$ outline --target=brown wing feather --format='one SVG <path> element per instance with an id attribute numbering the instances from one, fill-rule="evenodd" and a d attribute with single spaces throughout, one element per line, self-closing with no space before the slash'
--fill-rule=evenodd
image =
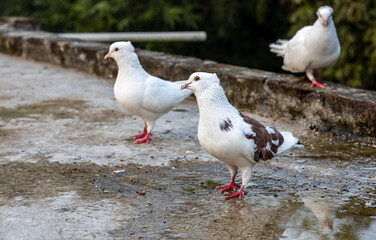
<path id="1" fill-rule="evenodd" d="M 246 116 L 239 112 L 241 117 L 243 118 L 244 122 L 251 125 L 251 130 L 257 135 L 251 135 L 245 134 L 245 138 L 254 140 L 256 146 L 256 150 L 254 155 L 254 159 L 257 163 L 261 160 L 267 160 L 273 158 L 277 152 L 279 147 L 284 143 L 284 139 L 281 133 L 273 128 L 272 129 L 276 132 L 270 134 L 267 130 L 265 126 L 260 123 L 256 120 L 247 116 Z M 266 147 L 269 142 L 270 150 L 266 148 Z M 277 145 L 272 142 L 279 140 Z"/>

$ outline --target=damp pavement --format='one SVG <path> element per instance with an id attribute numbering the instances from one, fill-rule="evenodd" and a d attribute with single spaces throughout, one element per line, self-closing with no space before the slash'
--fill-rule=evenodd
<path id="1" fill-rule="evenodd" d="M 251 184 L 247 187 L 248 195 L 242 200 L 224 200 L 224 196 L 215 187 L 229 183 L 230 174 L 225 165 L 217 161 L 200 148 L 197 138 L 198 110 L 193 97 L 158 120 L 150 144 L 134 145 L 132 136 L 142 131 L 141 119 L 126 112 L 115 101 L 112 89 L 114 81 L 47 64 L 37 63 L 0 54 L 0 239 L 231 239 L 376 239 L 376 139 L 338 136 L 331 133 L 320 133 L 310 130 L 306 120 L 289 121 L 272 119 L 252 114 L 247 114 L 266 124 L 290 131 L 303 140 L 305 147 L 292 150 L 270 161 L 259 163 L 254 169 Z"/>

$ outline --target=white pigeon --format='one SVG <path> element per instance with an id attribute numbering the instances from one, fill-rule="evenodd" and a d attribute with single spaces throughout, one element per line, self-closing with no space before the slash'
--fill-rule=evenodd
<path id="1" fill-rule="evenodd" d="M 312 82 L 312 86 L 322 87 L 325 85 L 317 82 L 313 73 L 314 70 L 323 68 L 327 68 L 335 64 L 340 55 L 341 49 L 332 17 L 333 9 L 328 6 L 322 6 L 317 11 L 318 18 L 314 24 L 310 26 L 306 26 L 301 29 L 289 40 L 282 40 L 280 39 L 275 43 L 269 45 L 272 52 L 284 58 L 282 69 L 292 72 L 305 72 L 307 76 Z"/>
<path id="2" fill-rule="evenodd" d="M 178 82 L 171 82 L 158 78 L 147 73 L 142 67 L 131 43 L 132 42 L 116 42 L 111 45 L 107 54 L 104 58 L 106 59 L 110 57 L 114 59 L 118 66 L 118 73 L 114 88 L 114 94 L 118 103 L 128 111 L 133 114 L 137 115 L 143 119 L 144 123 L 144 129 L 142 133 L 133 137 L 136 139 L 143 138 L 134 142 L 137 143 L 149 143 L 156 120 L 163 115 L 181 103 L 187 97 L 192 93 L 191 90 L 179 91 L 182 81 Z"/>
<path id="3" fill-rule="evenodd" d="M 240 187 L 239 191 L 235 193 L 226 193 L 226 198 L 241 197 L 248 192 L 243 190 L 250 180 L 253 166 L 261 160 L 268 160 L 294 146 L 301 145 L 298 139 L 294 137 L 290 132 L 280 132 L 270 127 L 266 127 L 257 121 L 241 113 L 229 103 L 224 91 L 216 74 L 201 72 L 197 72 L 192 74 L 186 83 L 180 89 L 191 89 L 195 95 L 197 100 L 200 114 L 198 130 L 198 138 L 201 145 L 209 154 L 226 163 L 231 173 L 231 179 L 230 184 L 226 186 L 218 187 L 222 191 L 228 191 L 235 190 L 236 187 Z M 240 185 L 235 183 L 235 178 L 238 168 L 242 171 L 242 184 Z"/>

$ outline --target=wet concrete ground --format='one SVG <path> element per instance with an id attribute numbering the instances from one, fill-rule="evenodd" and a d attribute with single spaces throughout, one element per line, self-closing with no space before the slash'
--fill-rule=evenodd
<path id="1" fill-rule="evenodd" d="M 375 139 L 367 138 L 350 140 L 327 133 L 312 132 L 305 121 L 287 122 L 249 114 L 262 122 L 284 130 L 290 130 L 304 141 L 305 148 L 293 150 L 272 160 L 256 165 L 248 194 L 244 200 L 224 200 L 223 195 L 216 190 L 216 186 L 228 183 L 230 174 L 224 164 L 217 161 L 201 149 L 197 139 L 198 112 L 194 99 L 189 99 L 176 109 L 159 119 L 155 128 L 152 144 L 134 146 L 132 136 L 142 130 L 142 121 L 121 109 L 114 99 L 111 81 L 51 65 L 30 62 L 0 54 L 0 239 L 345 239 L 376 239 L 376 146 Z"/>

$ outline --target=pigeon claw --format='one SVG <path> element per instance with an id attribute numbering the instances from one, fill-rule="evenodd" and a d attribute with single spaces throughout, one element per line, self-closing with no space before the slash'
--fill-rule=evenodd
<path id="1" fill-rule="evenodd" d="M 222 192 L 234 190 L 232 191 L 236 191 L 236 188 L 240 188 L 242 186 L 239 184 L 237 184 L 233 182 L 232 181 L 229 185 L 223 186 L 218 186 L 217 189 L 218 189 Z"/>
<path id="2" fill-rule="evenodd" d="M 145 137 L 147 135 L 147 131 L 145 127 L 143 131 L 141 134 L 135 135 L 134 134 L 134 139 L 137 139 Z"/>
<path id="3" fill-rule="evenodd" d="M 246 195 L 249 193 L 247 191 L 243 191 L 241 188 L 238 192 L 234 193 L 225 193 L 226 197 L 225 198 L 227 199 L 234 198 L 238 197 L 236 198 L 242 199 L 243 194 Z"/>
<path id="4" fill-rule="evenodd" d="M 135 135 L 134 134 L 134 139 L 138 139 L 142 138 L 146 136 L 146 134 L 142 133 L 141 134 Z"/>
<path id="5" fill-rule="evenodd" d="M 317 82 L 313 82 L 311 86 L 312 87 L 318 87 L 323 88 L 326 84 L 319 83 Z"/>
<path id="6" fill-rule="evenodd" d="M 144 143 L 149 143 L 149 141 L 151 141 L 150 135 L 152 134 L 147 133 L 149 134 L 146 134 L 144 138 L 136 141 L 133 143 L 137 144 Z"/>

